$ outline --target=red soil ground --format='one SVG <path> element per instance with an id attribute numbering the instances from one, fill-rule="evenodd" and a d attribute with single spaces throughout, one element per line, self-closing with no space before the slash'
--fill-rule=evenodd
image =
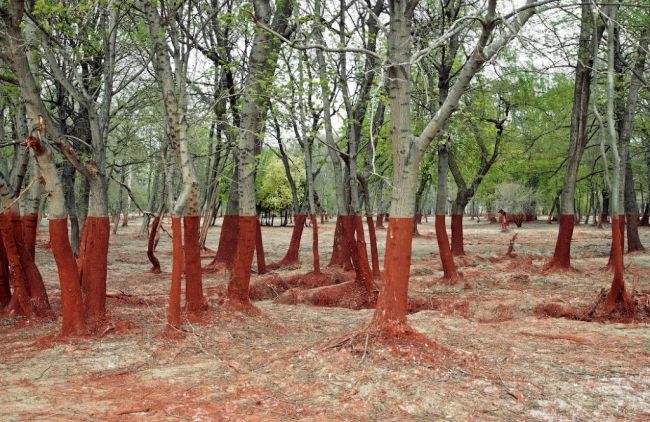
<path id="1" fill-rule="evenodd" d="M 110 324 L 100 336 L 59 341 L 60 320 L 25 320 L 0 316 L 0 420 L 294 420 L 535 420 L 648 420 L 650 416 L 650 326 L 644 323 L 598 323 L 540 316 L 539 307 L 554 304 L 563 309 L 589 307 L 603 288 L 608 288 L 613 276 L 604 269 L 609 251 L 609 227 L 600 230 L 583 224 L 575 228 L 571 260 L 577 272 L 544 274 L 541 269 L 553 250 L 558 225 L 531 223 L 502 234 L 497 226 L 465 220 L 466 256 L 455 261 L 473 288 L 438 283 L 442 273 L 434 236 L 415 238 L 411 275 L 409 324 L 453 353 L 435 366 L 415 355 L 361 343 L 329 349 L 324 346 L 369 322 L 373 311 L 281 305 L 269 300 L 255 303 L 262 315 L 255 317 L 227 314 L 220 306 L 219 292 L 227 282 L 227 274 L 204 274 L 205 294 L 213 310 L 199 322 L 184 321 L 184 336 L 160 336 L 166 322 L 166 306 L 170 280 L 171 241 L 163 232 L 158 248 L 163 274 L 151 274 L 146 255 L 146 240 L 135 237 L 140 219 L 134 218 L 111 239 L 107 307 Z M 47 226 L 39 229 L 36 257 L 54 309 L 59 313 L 60 303 L 56 270 L 47 245 Z M 650 292 L 650 255 L 626 255 L 628 291 Z M 291 228 L 262 228 L 268 263 L 282 258 L 289 243 Z M 283 278 L 311 271 L 311 237 L 304 231 L 299 264 L 276 273 Z M 335 222 L 320 225 L 321 262 L 328 261 Z M 503 255 L 514 232 L 518 233 L 514 252 L 520 259 L 488 259 Z M 421 234 L 433 235 L 433 221 L 419 226 Z M 377 234 L 381 260 L 385 243 L 385 229 Z M 210 232 L 208 246 L 217 246 L 219 228 Z M 641 241 L 650 246 L 650 229 L 641 227 Z M 204 255 L 204 266 L 212 258 Z"/>

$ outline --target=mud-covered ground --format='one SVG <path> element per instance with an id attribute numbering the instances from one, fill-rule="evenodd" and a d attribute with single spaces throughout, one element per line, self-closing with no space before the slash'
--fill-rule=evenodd
<path id="1" fill-rule="evenodd" d="M 555 303 L 573 309 L 588 308 L 613 277 L 604 269 L 609 248 L 609 227 L 602 229 L 582 225 L 575 228 L 572 253 L 576 272 L 545 274 L 541 268 L 553 249 L 557 226 L 534 222 L 501 234 L 496 226 L 465 219 L 467 257 L 457 261 L 472 288 L 436 282 L 442 274 L 431 222 L 419 226 L 423 237 L 415 238 L 409 295 L 433 307 L 408 316 L 411 326 L 454 353 L 434 363 L 375 344 L 334 348 L 324 347 L 334 339 L 360 327 L 370 319 L 373 311 L 281 305 L 268 301 L 256 302 L 262 316 L 233 315 L 221 309 L 215 294 L 228 281 L 225 275 L 205 274 L 204 284 L 212 310 L 201 322 L 185 322 L 185 337 L 173 340 L 159 335 L 165 326 L 165 307 L 170 278 L 170 240 L 164 235 L 158 249 L 164 273 L 151 275 L 145 253 L 146 240 L 137 237 L 139 218 L 111 238 L 108 289 L 109 324 L 100 336 L 65 341 L 56 336 L 60 320 L 24 320 L 0 316 L 0 420 L 342 420 L 510 420 L 650 421 L 650 325 L 641 323 L 598 323 L 536 316 L 537 305 Z M 47 227 L 42 226 L 36 256 L 56 311 L 60 306 L 57 275 L 47 244 Z M 628 290 L 650 291 L 650 257 L 645 253 L 626 256 Z M 281 259 L 289 242 L 291 228 L 262 228 L 268 263 Z M 281 277 L 311 270 L 310 231 L 305 230 L 301 248 L 302 265 L 278 272 Z M 333 221 L 320 227 L 321 262 L 328 262 L 334 226 Z M 514 252 L 525 259 L 493 262 L 488 258 L 503 255 L 513 234 L 518 233 Z M 211 230 L 208 245 L 216 247 L 219 227 Z M 641 228 L 642 241 L 650 247 L 650 229 Z M 380 255 L 385 243 L 385 231 L 378 231 Z"/>

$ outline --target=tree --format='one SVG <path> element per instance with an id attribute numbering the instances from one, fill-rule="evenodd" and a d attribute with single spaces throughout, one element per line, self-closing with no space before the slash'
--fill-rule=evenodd
<path id="1" fill-rule="evenodd" d="M 433 117 L 418 137 L 414 139 L 410 127 L 410 96 L 411 28 L 417 1 L 405 1 L 395 0 L 389 3 L 390 21 L 388 40 L 389 88 L 391 122 L 393 129 L 391 138 L 393 150 L 393 184 L 384 268 L 384 277 L 371 327 L 384 332 L 406 331 L 406 316 L 412 233 L 412 227 L 417 169 L 422 155 L 427 147 L 445 126 L 448 119 L 456 109 L 473 76 L 481 69 L 482 65 L 511 40 L 536 11 L 533 1 L 529 0 L 524 8 L 512 14 L 502 34 L 490 39 L 501 18 L 496 18 L 496 2 L 491 0 L 481 20 L 483 24 L 478 40 L 469 57 L 460 70 L 455 83 Z"/>
<path id="2" fill-rule="evenodd" d="M 175 328 L 180 328 L 180 300 L 181 278 L 184 271 L 186 278 L 186 311 L 196 313 L 204 309 L 206 305 L 203 295 L 200 250 L 198 235 L 200 219 L 198 183 L 187 140 L 187 87 L 186 72 L 188 64 L 188 51 L 181 43 L 178 22 L 181 17 L 180 4 L 173 2 L 165 12 L 170 18 L 166 21 L 170 26 L 168 30 L 163 26 L 159 10 L 148 0 L 140 0 L 137 4 L 143 10 L 148 25 L 154 56 L 154 68 L 162 94 L 170 145 L 171 150 L 180 164 L 182 179 L 182 189 L 173 206 L 172 228 L 173 250 L 172 278 L 168 318 L 168 323 Z M 163 36 L 169 34 L 173 48 L 172 54 L 175 67 L 173 71 L 167 42 Z"/>
<path id="3" fill-rule="evenodd" d="M 595 58 L 594 51 L 599 44 L 603 34 L 604 27 L 600 24 L 594 27 L 593 23 L 594 19 L 591 5 L 583 2 L 581 9 L 580 32 L 575 75 L 573 102 L 573 108 L 571 118 L 570 141 L 563 186 L 560 198 L 559 227 L 555 250 L 553 256 L 546 266 L 547 270 L 566 270 L 570 268 L 570 249 L 575 219 L 575 212 L 574 208 L 576 183 L 578 168 L 588 141 L 588 113 L 591 91 L 592 70 Z"/>

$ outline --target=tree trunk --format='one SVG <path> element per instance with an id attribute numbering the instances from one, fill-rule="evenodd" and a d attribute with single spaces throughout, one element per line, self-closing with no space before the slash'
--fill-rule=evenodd
<path id="1" fill-rule="evenodd" d="M 206 266 L 205 270 L 210 271 L 214 271 L 226 268 L 231 269 L 236 250 L 238 238 L 237 234 L 239 221 L 238 215 L 239 211 L 238 176 L 238 166 L 235 158 L 234 169 L 234 173 L 230 183 L 229 192 L 229 200 L 225 215 L 224 215 L 221 228 L 219 242 L 215 256 L 211 262 Z"/>
<path id="2" fill-rule="evenodd" d="M 268 270 L 275 270 L 286 266 L 298 264 L 299 262 L 299 255 L 300 243 L 306 219 L 306 214 L 297 214 L 295 217 L 294 227 L 293 228 L 289 246 L 285 256 L 279 261 L 268 266 Z"/>
<path id="3" fill-rule="evenodd" d="M 436 238 L 443 269 L 443 278 L 447 280 L 453 280 L 459 278 L 459 275 L 453 257 L 447 233 L 445 220 L 446 216 L 447 196 L 447 178 L 449 154 L 448 145 L 446 143 L 438 145 L 438 177 L 435 209 L 436 207 L 435 224 Z"/>
<path id="4" fill-rule="evenodd" d="M 644 251 L 645 249 L 641 242 L 638 230 L 639 219 L 638 206 L 636 200 L 636 195 L 634 191 L 633 180 L 633 176 L 630 162 L 628 159 L 626 165 L 625 190 L 625 197 L 624 201 L 625 213 L 625 219 L 627 232 L 628 252 Z"/>
<path id="5" fill-rule="evenodd" d="M 45 190 L 48 195 L 48 200 L 50 245 L 58 271 L 61 293 L 62 329 L 62 335 L 84 335 L 87 331 L 84 316 L 84 306 L 79 275 L 77 267 L 68 238 L 67 217 L 65 205 L 65 199 L 61 183 L 52 157 L 52 153 L 35 138 L 29 138 L 27 144 L 34 152 L 34 156 L 40 168 L 41 173 L 45 181 Z"/>
<path id="6" fill-rule="evenodd" d="M 594 60 L 594 46 L 599 44 L 603 32 L 601 27 L 594 29 L 591 6 L 584 2 L 581 6 L 582 10 L 579 43 L 574 86 L 573 107 L 572 111 L 567 166 L 561 193 L 559 218 L 560 224 L 554 254 L 546 268 L 550 270 L 566 270 L 570 268 L 570 251 L 573 228 L 575 223 L 574 212 L 574 204 L 577 172 L 588 138 L 588 129 L 589 123 L 588 114 L 591 90 L 592 71 Z"/>
<path id="7" fill-rule="evenodd" d="M 279 40 L 260 27 L 256 27 L 248 63 L 248 71 L 244 85 L 239 142 L 237 146 L 239 193 L 239 231 L 235 261 L 228 288 L 228 301 L 232 306 L 246 309 L 256 313 L 248 295 L 253 253 L 256 243 L 258 223 L 255 196 L 255 180 L 256 156 L 261 145 L 260 137 L 263 130 L 263 117 L 266 113 L 267 101 L 262 97 L 266 91 L 265 86 L 273 75 L 277 65 L 277 51 L 280 46 Z M 274 28 L 277 32 L 282 33 L 287 29 L 288 17 L 292 14 L 293 2 L 280 2 L 271 21 L 272 10 L 269 0 L 257 0 L 253 2 L 256 19 Z"/>

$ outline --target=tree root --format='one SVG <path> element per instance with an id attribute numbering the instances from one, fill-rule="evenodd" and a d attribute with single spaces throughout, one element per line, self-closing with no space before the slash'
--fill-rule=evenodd
<path id="1" fill-rule="evenodd" d="M 380 324 L 373 323 L 345 335 L 332 339 L 319 349 L 322 351 L 333 350 L 348 350 L 353 354 L 361 356 L 361 364 L 366 357 L 386 350 L 391 354 L 409 361 L 439 366 L 447 361 L 460 359 L 464 360 L 461 355 L 421 334 L 405 323 L 397 324 L 388 323 Z"/>
<path id="2" fill-rule="evenodd" d="M 608 307 L 606 303 L 607 293 L 607 289 L 602 289 L 597 295 L 593 303 L 589 305 L 574 309 L 571 305 L 566 306 L 556 303 L 540 304 L 534 310 L 535 316 L 540 317 L 562 318 L 590 322 L 614 322 L 627 323 L 650 322 L 650 291 L 640 292 L 642 293 L 633 292 L 624 300 L 618 302 L 612 307 Z"/>
<path id="3" fill-rule="evenodd" d="M 295 305 L 298 304 L 303 304 L 328 307 L 339 307 L 353 309 L 363 309 L 372 308 L 376 305 L 377 295 L 377 291 L 369 292 L 358 281 L 348 281 L 344 283 L 305 290 L 294 288 L 289 290 L 276 299 L 274 303 Z"/>

